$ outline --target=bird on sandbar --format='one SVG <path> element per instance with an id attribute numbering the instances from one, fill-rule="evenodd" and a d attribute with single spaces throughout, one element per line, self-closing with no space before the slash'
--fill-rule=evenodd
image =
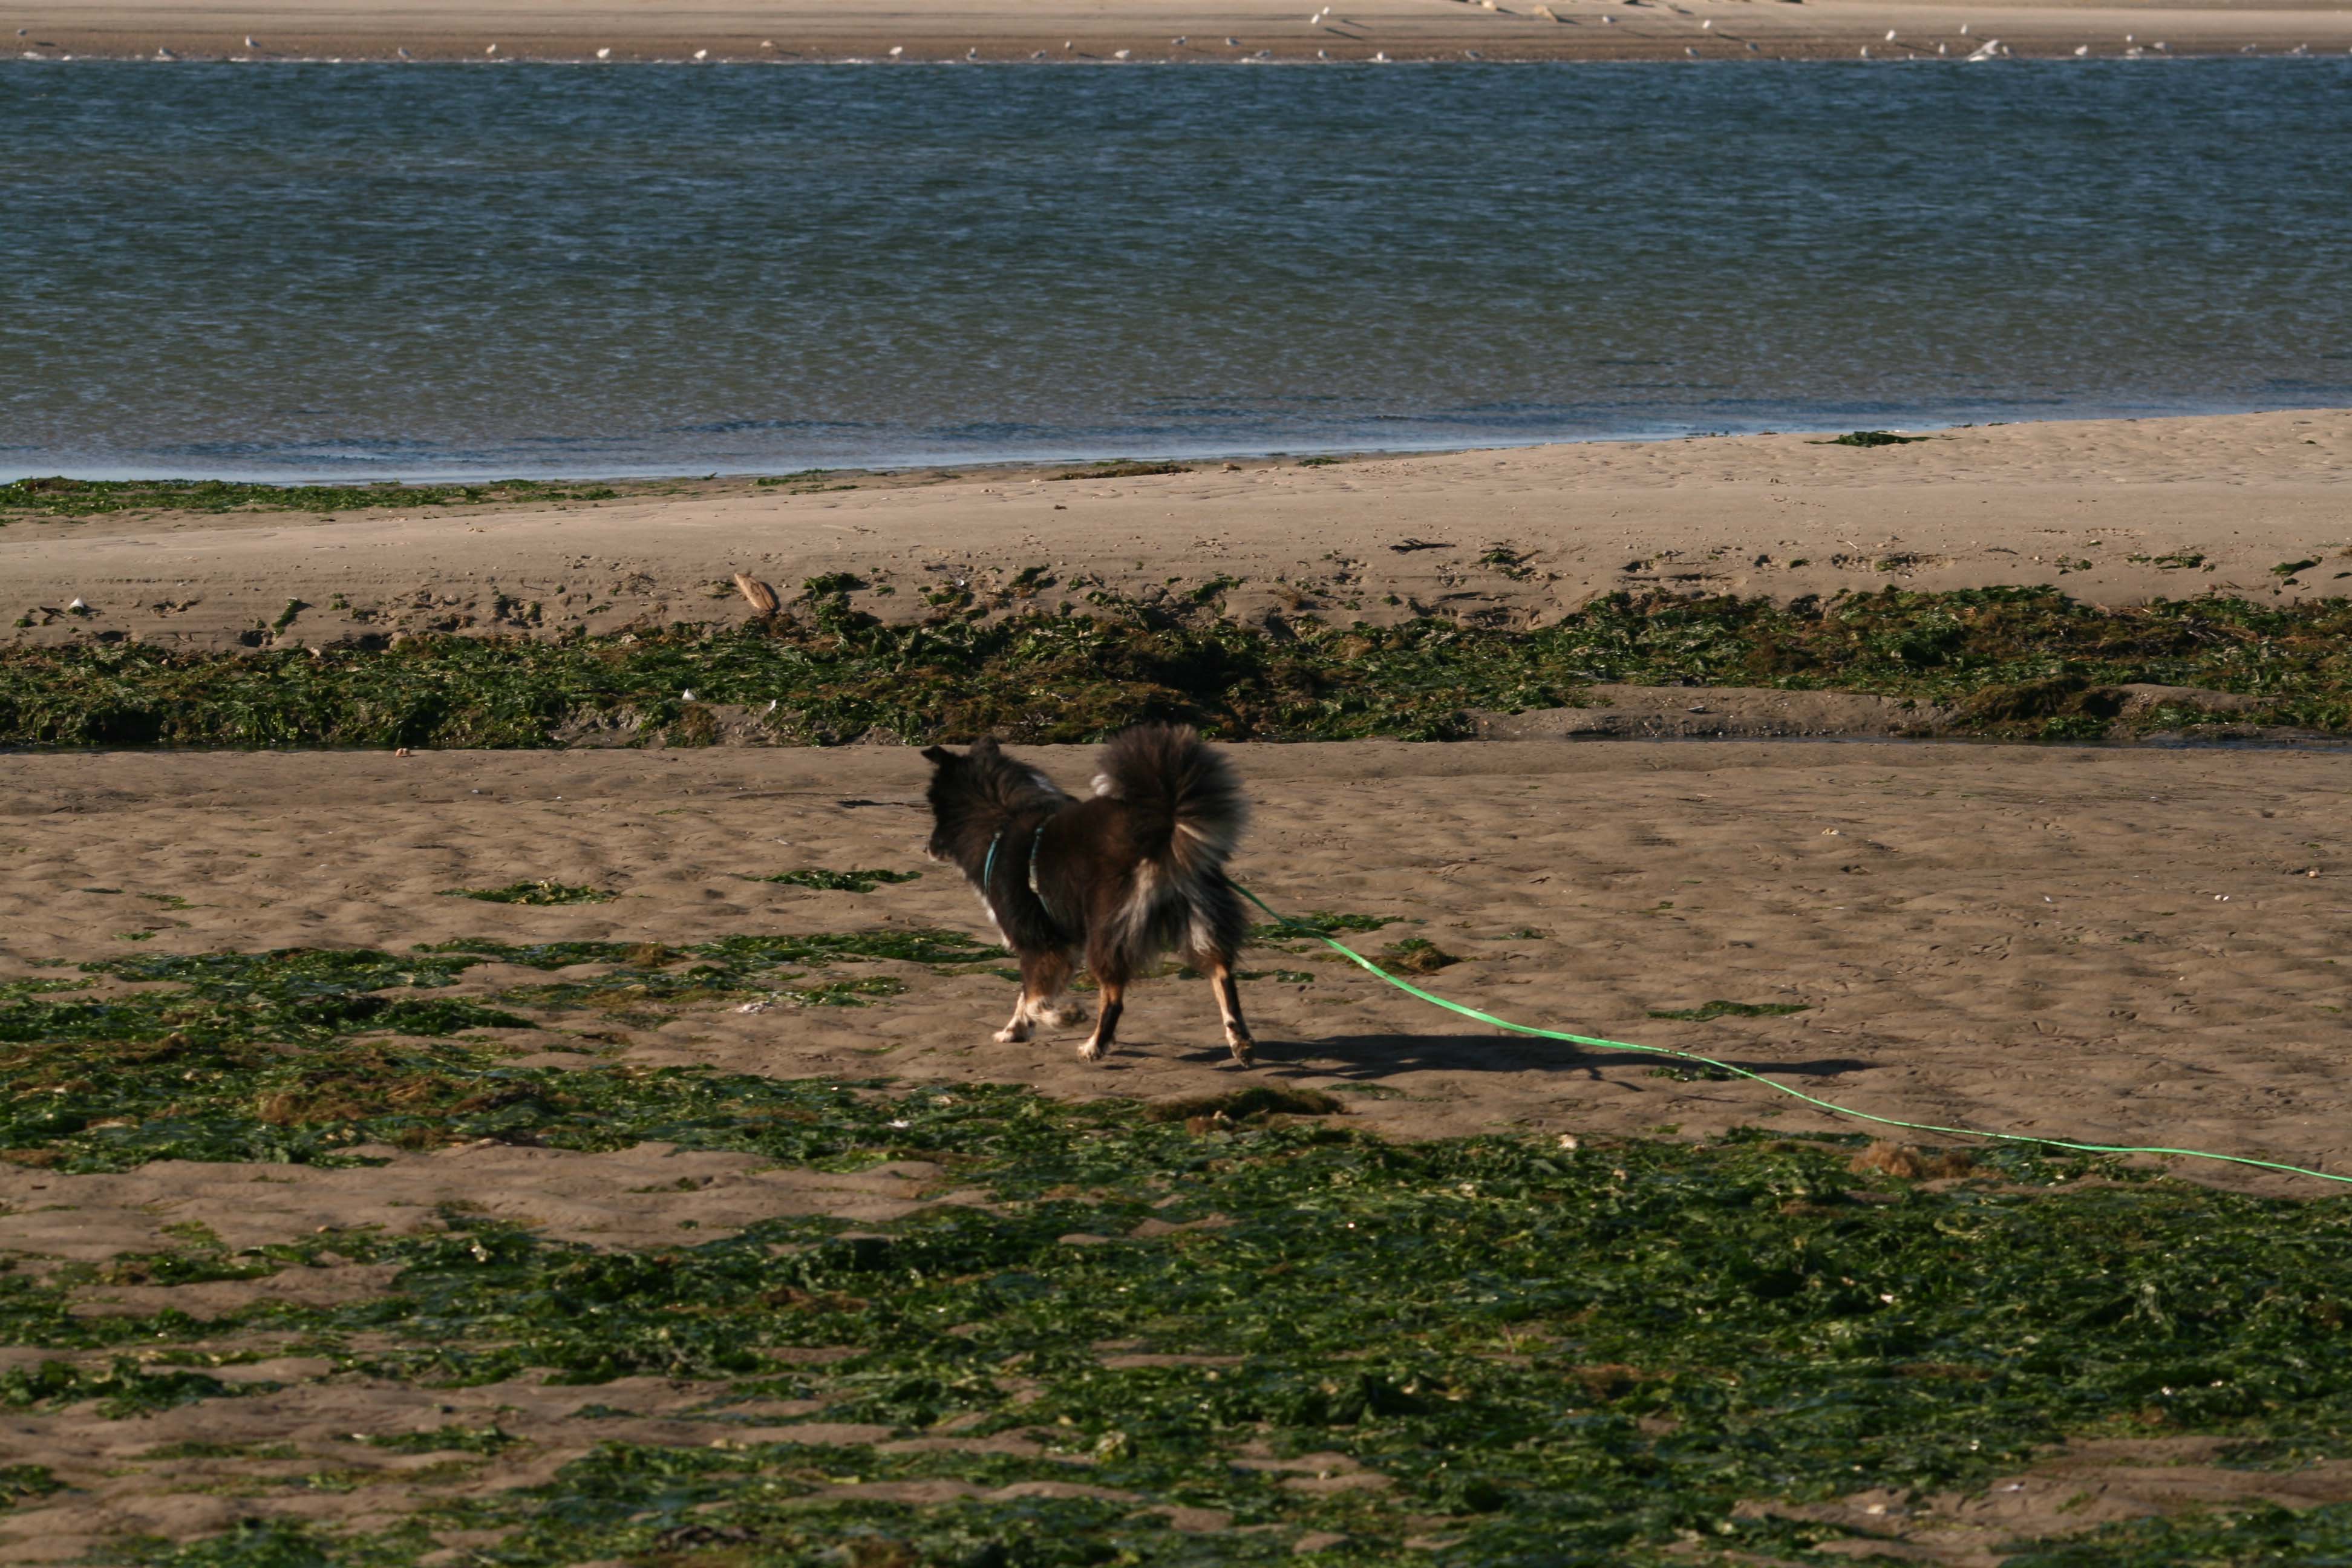
<path id="1" fill-rule="evenodd" d="M 598 48 L 595 53 L 595 57 L 599 59 L 609 59 L 612 52 L 611 47 L 608 46 Z"/>

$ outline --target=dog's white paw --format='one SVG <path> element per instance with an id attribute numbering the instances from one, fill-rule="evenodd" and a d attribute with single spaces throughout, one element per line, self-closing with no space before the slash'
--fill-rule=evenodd
<path id="1" fill-rule="evenodd" d="M 1255 1043 L 1251 1037 L 1239 1031 L 1229 1028 L 1225 1031 L 1225 1040 L 1234 1059 L 1238 1066 L 1246 1067 L 1254 1066 L 1254 1050 Z"/>
<path id="2" fill-rule="evenodd" d="M 997 1031 L 992 1037 L 996 1043 L 1009 1044 L 1024 1042 L 1030 1038 L 1030 1031 L 1026 1025 L 1006 1026 Z"/>
<path id="3" fill-rule="evenodd" d="M 1081 1060 L 1092 1063 L 1101 1061 L 1107 1054 L 1107 1047 L 1097 1039 L 1090 1037 L 1077 1047 L 1077 1053 Z"/>

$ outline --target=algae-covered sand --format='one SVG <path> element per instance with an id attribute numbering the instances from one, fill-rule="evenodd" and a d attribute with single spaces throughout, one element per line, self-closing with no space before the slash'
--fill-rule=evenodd
<path id="1" fill-rule="evenodd" d="M 2344 414 L 1950 431 L 1900 444 L 1784 437 L 1439 456 L 386 491 L 13 486 L 0 500 L 1 733 L 0 907 L 0 1556 L 195 1564 L 1375 1563 L 2305 1563 L 2352 1547 L 2343 1201 L 2314 1179 L 2177 1160 L 2115 1161 L 1856 1124 L 1688 1062 L 1514 1037 L 1427 1007 L 1270 921 L 1244 961 L 1261 1067 L 1229 1066 L 1204 983 L 1170 969 L 1136 994 L 1121 1053 L 1088 1068 L 1069 1038 L 996 1044 L 1013 970 L 961 880 L 925 859 L 920 739 L 1086 742 L 1140 716 L 1191 718 L 1233 744 L 1257 812 L 1234 871 L 1251 889 L 1438 992 L 1512 1019 L 1716 1057 L 1832 1101 L 1908 1121 L 2345 1168 L 2347 626 Z M 1022 752 L 1081 786 L 1091 751 L 1068 742 Z"/>
<path id="2" fill-rule="evenodd" d="M 1132 1046 L 1095 1069 L 1064 1039 L 994 1044 L 1007 973 L 965 889 L 920 858 L 919 758 L 867 749 L 448 754 L 65 754 L 10 759 L 0 1037 L 12 1089 L 1 1183 L 11 1557 L 226 1563 L 673 1562 L 1391 1562 L 1796 1560 L 1891 1539 L 1969 1563 L 2044 1538 L 2021 1562 L 2252 1561 L 2326 1551 L 2347 1530 L 2341 1207 L 2295 1179 L 1871 1138 L 1750 1084 L 1461 1026 L 1271 926 L 1246 959 L 1265 1067 L 1223 1066 L 1204 984 L 1169 973 L 1139 994 Z M 2333 756 L 2055 748 L 1354 743 L 1236 748 L 1262 822 L 1236 872 L 1370 952 L 1436 953 L 1421 983 L 1510 1016 L 1702 1051 L 1882 1113 L 2103 1141 L 2210 1146 L 2332 1168 L 2346 1159 Z M 1085 751 L 1027 753 L 1076 782 Z"/>

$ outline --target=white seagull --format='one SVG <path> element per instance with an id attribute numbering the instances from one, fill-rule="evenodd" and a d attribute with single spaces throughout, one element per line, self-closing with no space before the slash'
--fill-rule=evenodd
<path id="1" fill-rule="evenodd" d="M 900 58 L 903 54 L 903 46 L 893 45 L 887 53 L 894 59 Z"/>
<path id="2" fill-rule="evenodd" d="M 611 47 L 602 47 L 596 52 L 596 58 L 600 59 L 608 59 L 612 54 Z"/>

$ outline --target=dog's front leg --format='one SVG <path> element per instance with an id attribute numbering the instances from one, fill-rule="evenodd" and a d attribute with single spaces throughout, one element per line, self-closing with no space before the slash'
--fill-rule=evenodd
<path id="1" fill-rule="evenodd" d="M 1025 987 L 1018 994 L 1011 1020 L 992 1037 L 998 1043 L 1021 1043 L 1030 1038 L 1031 998 Z"/>

